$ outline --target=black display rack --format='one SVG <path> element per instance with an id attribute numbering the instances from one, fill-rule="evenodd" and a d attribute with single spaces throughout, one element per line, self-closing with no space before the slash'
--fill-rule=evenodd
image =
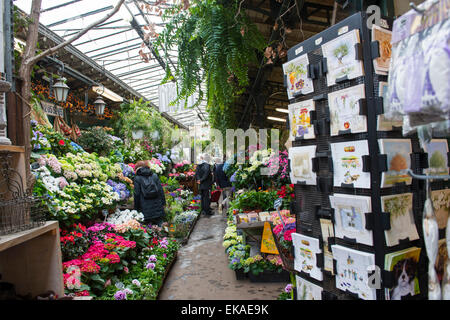
<path id="1" fill-rule="evenodd" d="M 410 139 L 412 145 L 411 168 L 415 174 L 422 174 L 426 164 L 426 155 L 421 149 L 417 135 L 404 137 L 400 128 L 395 128 L 391 131 L 377 131 L 377 116 L 383 113 L 383 102 L 379 94 L 379 81 L 387 82 L 388 76 L 376 74 L 373 65 L 373 59 L 379 56 L 378 43 L 371 40 L 371 31 L 367 26 L 367 13 L 359 12 L 290 49 L 288 53 L 288 61 L 307 53 L 309 59 L 308 76 L 313 80 L 314 92 L 310 94 L 297 96 L 289 101 L 292 103 L 311 99 L 315 101 L 315 116 L 313 121 L 316 135 L 315 139 L 293 141 L 293 147 L 313 145 L 317 146 L 316 156 L 313 160 L 313 166 L 317 176 L 317 185 L 296 184 L 295 189 L 297 232 L 318 239 L 323 243 L 319 217 L 332 219 L 333 211 L 330 204 L 329 195 L 336 193 L 366 196 L 371 197 L 372 215 L 370 226 L 373 232 L 373 247 L 338 238 L 328 239 L 329 244 L 338 244 L 357 250 L 375 254 L 375 262 L 381 271 L 382 287 L 376 291 L 377 300 L 385 300 L 385 288 L 389 288 L 389 274 L 384 271 L 385 254 L 416 246 L 421 248 L 418 273 L 419 277 L 420 293 L 410 299 L 425 299 L 428 294 L 428 277 L 427 270 L 428 260 L 424 249 L 422 226 L 422 214 L 426 196 L 425 181 L 413 179 L 411 186 L 398 184 L 390 188 L 380 188 L 381 176 L 385 162 L 379 150 L 378 139 L 389 138 L 399 138 Z M 354 188 L 350 186 L 334 187 L 330 143 L 357 140 L 368 140 L 369 155 L 363 159 L 365 169 L 371 174 L 371 189 Z M 348 133 L 330 137 L 330 126 L 327 97 L 328 93 L 360 84 L 365 84 L 365 100 L 360 103 L 361 110 L 367 117 L 367 132 L 354 134 Z M 343 31 L 348 32 L 358 28 L 360 36 L 360 45 L 355 47 L 357 58 L 363 61 L 364 76 L 353 79 L 339 79 L 335 85 L 328 87 L 326 77 L 327 68 L 322 53 L 321 45 L 338 37 Z M 384 230 L 389 227 L 386 223 L 388 216 L 382 212 L 380 196 L 407 193 L 413 193 L 413 207 L 416 226 L 420 239 L 413 241 L 406 239 L 396 246 L 386 247 Z M 298 273 L 298 275 L 323 288 L 322 299 L 338 299 L 342 300 L 357 299 L 356 295 L 336 289 L 334 276 L 322 268 L 323 281 L 318 281 L 303 273 Z M 448 181 L 430 182 L 432 190 L 444 189 L 450 186 Z M 382 18 L 388 25 L 392 30 L 392 19 Z M 444 237 L 441 231 L 440 237 Z"/>

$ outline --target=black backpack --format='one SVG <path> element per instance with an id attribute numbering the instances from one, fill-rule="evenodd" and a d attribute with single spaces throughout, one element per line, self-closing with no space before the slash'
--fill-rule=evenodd
<path id="1" fill-rule="evenodd" d="M 155 181 L 154 175 L 149 178 L 151 179 L 147 179 L 142 182 L 141 186 L 141 190 L 142 194 L 145 199 L 153 199 L 158 197 L 159 193 L 158 187 Z"/>

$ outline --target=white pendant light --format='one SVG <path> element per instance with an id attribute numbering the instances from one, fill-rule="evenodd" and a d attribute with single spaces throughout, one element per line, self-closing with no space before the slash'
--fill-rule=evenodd
<path id="1" fill-rule="evenodd" d="M 100 116 L 104 114 L 104 110 L 106 105 L 105 101 L 100 97 L 102 96 L 98 96 L 96 100 L 94 102 L 95 112 L 97 116 Z"/>
<path id="2" fill-rule="evenodd" d="M 53 93 L 57 102 L 66 102 L 67 97 L 69 89 L 69 87 L 65 84 L 66 78 L 62 77 L 61 76 L 53 86 Z"/>

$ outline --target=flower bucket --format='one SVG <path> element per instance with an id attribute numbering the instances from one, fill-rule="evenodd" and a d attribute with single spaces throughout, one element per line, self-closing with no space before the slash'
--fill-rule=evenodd
<path id="1" fill-rule="evenodd" d="M 135 130 L 137 131 L 132 131 L 132 135 L 133 139 L 142 139 L 144 135 L 144 131 L 142 130 Z"/>
<path id="2" fill-rule="evenodd" d="M 236 280 L 244 280 L 248 278 L 248 273 L 246 273 L 241 269 L 237 269 L 236 271 L 235 269 Z"/>

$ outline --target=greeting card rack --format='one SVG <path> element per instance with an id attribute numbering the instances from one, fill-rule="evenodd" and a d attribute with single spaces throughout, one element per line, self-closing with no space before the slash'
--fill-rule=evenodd
<path id="1" fill-rule="evenodd" d="M 380 82 L 387 82 L 388 76 L 375 73 L 373 60 L 380 56 L 379 42 L 371 40 L 371 31 L 367 26 L 367 13 L 359 12 L 318 34 L 295 46 L 288 51 L 288 62 L 304 54 L 308 55 L 309 63 L 307 75 L 313 80 L 314 92 L 306 95 L 298 94 L 289 102 L 293 103 L 312 99 L 315 103 L 314 117 L 311 117 L 316 139 L 294 139 L 293 147 L 317 145 L 316 157 L 311 159 L 313 171 L 317 174 L 317 185 L 296 184 L 295 189 L 297 232 L 321 240 L 322 254 L 334 244 L 375 255 L 375 263 L 381 271 L 381 286 L 376 291 L 376 300 L 386 300 L 385 289 L 392 287 L 392 273 L 384 271 L 386 254 L 413 247 L 421 248 L 418 271 L 420 293 L 413 296 L 409 295 L 402 299 L 423 299 L 427 297 L 427 267 L 428 263 L 423 242 L 422 215 L 426 196 L 425 181 L 413 178 L 411 184 L 399 183 L 387 188 L 381 188 L 381 177 L 387 166 L 386 155 L 380 154 L 378 139 L 410 139 L 412 147 L 411 160 L 411 169 L 413 174 L 424 174 L 423 169 L 427 168 L 427 156 L 421 148 L 417 135 L 403 137 L 400 127 L 393 127 L 391 131 L 377 131 L 378 116 L 383 114 L 383 100 L 380 96 L 379 87 Z M 329 195 L 340 194 L 367 196 L 371 198 L 371 212 L 366 214 L 366 229 L 371 230 L 373 235 L 373 246 L 369 246 L 348 238 L 322 238 L 320 219 L 328 219 L 334 222 L 334 210 L 330 205 Z M 358 101 L 360 114 L 367 116 L 367 132 L 360 133 L 342 132 L 335 136 L 330 136 L 330 117 L 328 105 L 328 94 L 340 90 L 362 84 L 364 85 L 365 98 Z M 333 164 L 330 143 L 355 141 L 366 140 L 368 144 L 369 154 L 362 156 L 363 171 L 370 173 L 370 188 L 356 188 L 351 184 L 343 184 L 339 187 L 333 186 Z M 346 77 L 336 79 L 336 84 L 332 86 L 327 85 L 328 64 L 322 53 L 322 45 L 342 35 L 355 29 L 359 30 L 360 43 L 355 46 L 355 57 L 363 62 L 364 75 L 353 79 Z M 384 231 L 390 228 L 389 213 L 382 212 L 381 196 L 412 193 L 414 219 L 419 239 L 412 241 L 408 238 L 400 240 L 398 245 L 387 247 Z M 348 291 L 343 291 L 337 288 L 335 279 L 336 259 L 333 268 L 326 270 L 324 265 L 320 265 L 323 273 L 323 281 L 317 281 L 301 270 L 296 273 L 301 277 L 323 288 L 322 299 L 354 299 L 359 297 Z M 432 191 L 450 188 L 450 181 L 439 180 L 430 183 Z M 382 27 L 392 30 L 392 19 L 382 18 Z M 318 259 L 319 263 L 323 263 L 324 259 Z"/>

